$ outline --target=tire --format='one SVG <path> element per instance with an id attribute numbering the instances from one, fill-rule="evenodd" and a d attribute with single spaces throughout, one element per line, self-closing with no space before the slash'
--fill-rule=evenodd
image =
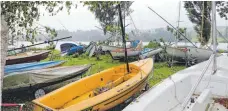
<path id="1" fill-rule="evenodd" d="M 45 91 L 43 89 L 39 89 L 34 92 L 34 96 L 36 99 L 41 97 L 45 95 Z"/>

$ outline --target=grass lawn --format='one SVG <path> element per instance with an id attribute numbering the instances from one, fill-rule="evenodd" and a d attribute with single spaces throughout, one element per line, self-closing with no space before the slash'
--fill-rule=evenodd
<path id="1" fill-rule="evenodd" d="M 171 75 L 177 72 L 186 68 L 187 67 L 179 65 L 175 65 L 172 67 L 170 69 L 170 66 L 169 68 L 166 62 L 162 62 L 158 63 L 155 63 L 154 66 L 154 70 L 153 75 L 151 75 L 150 79 L 149 77 L 149 81 L 150 87 L 151 87 L 156 84 L 160 82 L 161 80 L 165 79 Z"/>
<path id="2" fill-rule="evenodd" d="M 123 64 L 125 63 L 123 62 L 121 62 L 116 60 L 112 60 L 112 58 L 108 55 L 104 55 L 100 56 L 101 60 L 96 60 L 96 58 L 95 57 L 89 58 L 89 57 L 85 55 L 80 55 L 79 57 L 67 56 L 62 57 L 60 56 L 55 56 L 60 54 L 59 53 L 58 51 L 54 51 L 53 56 L 53 60 L 62 60 L 67 61 L 62 65 L 65 66 L 77 65 L 88 64 L 94 64 L 91 69 L 91 71 L 88 71 L 85 75 L 87 76 L 93 74 L 94 74 L 101 71 L 111 67 L 116 66 Z M 184 66 L 176 65 L 171 68 L 169 67 L 168 66 L 166 62 L 156 62 L 154 65 L 154 71 L 155 72 L 151 73 L 149 82 L 150 86 L 151 87 L 157 83 L 180 70 L 184 69 L 186 67 Z M 50 54 L 49 58 L 48 58 L 43 61 L 47 61 L 50 60 Z M 132 62 L 134 61 L 130 61 L 128 62 Z"/>
<path id="3" fill-rule="evenodd" d="M 120 62 L 116 60 L 112 60 L 112 58 L 108 55 L 104 55 L 100 56 L 100 60 L 96 60 L 96 58 L 95 57 L 91 57 L 91 58 L 85 55 L 84 54 L 77 57 L 71 56 L 59 56 L 59 51 L 54 51 L 53 58 L 53 60 L 63 60 L 66 62 L 61 66 L 67 66 L 78 65 L 89 64 L 93 64 L 91 69 L 90 74 L 93 74 L 99 72 L 108 68 L 112 68 L 111 67 L 119 65 L 124 64 L 124 62 Z M 51 53 L 48 58 L 42 61 L 46 61 L 50 60 L 51 56 Z"/>

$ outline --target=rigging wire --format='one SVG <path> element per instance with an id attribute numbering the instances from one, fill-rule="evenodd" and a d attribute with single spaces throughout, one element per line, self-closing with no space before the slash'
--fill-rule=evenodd
<path id="1" fill-rule="evenodd" d="M 184 35 L 177 29 L 165 19 L 154 10 L 150 7 L 148 6 L 149 9 L 162 19 L 168 24 L 177 32 L 189 42 L 195 47 L 197 48 L 197 46 L 193 43 L 186 37 L 184 36 L 186 35 Z"/>
<path id="2" fill-rule="evenodd" d="M 139 34 L 140 33 L 138 29 L 137 29 L 135 24 L 132 18 L 131 14 L 129 14 L 129 16 L 132 22 L 135 29 L 138 33 Z"/>
<path id="3" fill-rule="evenodd" d="M 182 106 L 183 110 L 185 109 L 187 105 L 191 98 L 191 97 L 195 91 L 201 81 L 209 67 L 212 61 L 214 56 L 216 55 L 212 54 L 207 62 L 207 63 L 203 70 L 198 79 L 194 85 L 191 89 L 187 96 L 184 100 L 181 106 Z"/>

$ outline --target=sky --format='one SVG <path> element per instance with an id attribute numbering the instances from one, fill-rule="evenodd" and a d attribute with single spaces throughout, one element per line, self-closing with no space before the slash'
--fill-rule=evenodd
<path id="1" fill-rule="evenodd" d="M 134 2 L 131 7 L 134 11 L 131 15 L 132 18 L 135 24 L 137 29 L 142 30 L 147 30 L 151 29 L 158 28 L 166 27 L 168 24 L 166 23 L 155 14 L 147 8 L 149 6 L 158 13 L 164 18 L 172 24 L 172 25 L 177 26 L 178 17 L 179 5 L 179 1 L 177 0 L 156 0 L 140 1 L 140 0 Z M 89 11 L 87 7 L 83 7 L 82 4 L 78 4 L 78 5 L 77 9 L 72 9 L 70 14 L 69 16 L 65 9 L 57 14 L 58 15 L 52 16 L 48 16 L 50 15 L 46 14 L 43 16 L 41 16 L 38 22 L 39 23 L 43 25 L 49 26 L 56 29 L 66 29 L 70 31 L 85 30 L 89 30 L 98 29 L 94 26 L 99 26 L 99 22 L 95 18 L 94 14 L 93 13 Z M 185 3 L 181 2 L 180 19 L 180 27 L 193 27 L 194 23 L 193 25 L 189 20 L 187 16 L 187 13 L 184 8 L 184 4 Z M 223 19 L 221 19 L 217 14 L 217 26 L 225 26 L 228 22 Z M 134 28 L 132 22 L 128 20 L 130 24 L 127 28 L 131 29 Z M 43 9 L 41 9 L 42 13 Z"/>

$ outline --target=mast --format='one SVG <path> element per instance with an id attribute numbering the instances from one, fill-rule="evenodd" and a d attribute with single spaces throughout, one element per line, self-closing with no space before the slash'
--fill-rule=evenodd
<path id="1" fill-rule="evenodd" d="M 122 32 L 123 43 L 124 47 L 125 55 L 125 60 L 127 68 L 127 72 L 130 73 L 128 61 L 127 51 L 126 46 L 125 33 L 125 32 L 122 19 L 122 14 L 121 16 L 122 12 L 121 14 L 121 8 L 119 3 L 118 8 L 119 14 L 120 24 Z"/>
<path id="2" fill-rule="evenodd" d="M 216 54 L 217 46 L 216 42 L 217 44 L 216 39 L 217 35 L 216 28 L 216 8 L 215 1 L 212 1 L 212 33 L 213 47 L 213 68 L 214 74 L 216 72 L 217 68 Z"/>
<path id="3" fill-rule="evenodd" d="M 179 10 L 178 15 L 177 27 L 178 31 L 179 29 L 180 15 L 181 4 L 181 0 L 179 3 L 179 8 L 178 12 Z M 177 47 L 177 45 L 178 39 L 180 35 L 177 31 L 176 34 L 176 38 L 175 43 L 175 47 Z"/>

